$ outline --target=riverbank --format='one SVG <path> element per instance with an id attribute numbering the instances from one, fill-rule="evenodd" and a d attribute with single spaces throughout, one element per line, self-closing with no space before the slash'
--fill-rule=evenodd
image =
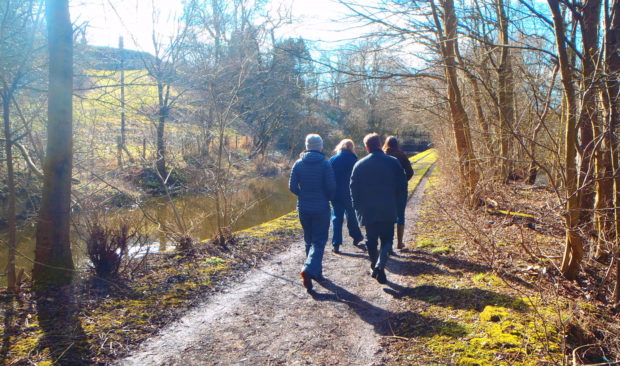
<path id="1" fill-rule="evenodd" d="M 76 274 L 80 279 L 76 283 L 80 312 L 79 316 L 96 364 L 105 364 L 128 353 L 131 348 L 153 335 L 163 326 L 176 319 L 190 308 L 212 294 L 220 291 L 257 264 L 287 246 L 289 240 L 301 234 L 296 213 L 291 213 L 270 222 L 239 232 L 236 241 L 224 247 L 218 247 L 208 241 L 196 243 L 195 254 L 189 257 L 172 251 L 151 255 L 121 282 L 106 289 L 98 289 L 89 278 L 89 272 L 80 272 Z M 31 362 L 37 363 L 49 361 L 47 351 L 38 347 L 38 342 L 43 335 L 37 323 L 33 303 L 27 283 L 21 289 L 13 318 L 8 322 L 20 325 L 18 331 L 4 338 L 1 357 L 11 364 Z M 6 320 L 3 314 L 0 319 L 4 325 Z M 0 329 L 7 335 L 7 330 L 0 325 Z"/>
<path id="2" fill-rule="evenodd" d="M 167 196 L 149 198 L 129 206 L 118 207 L 104 204 L 94 205 L 92 210 L 78 210 L 72 213 L 72 244 L 73 260 L 76 268 L 86 269 L 89 263 L 85 240 L 88 236 L 88 222 L 111 228 L 118 227 L 120 223 L 127 223 L 131 229 L 141 228 L 138 233 L 143 239 L 133 245 L 134 249 L 130 248 L 131 252 L 144 252 L 148 246 L 150 252 L 165 251 L 176 245 L 170 237 L 174 229 L 179 231 L 173 206 Z M 231 230 L 242 230 L 273 219 L 289 212 L 295 208 L 296 197 L 288 191 L 288 177 L 282 176 L 273 178 L 261 177 L 246 179 L 243 187 L 232 198 L 238 208 L 234 213 L 237 218 Z M 217 218 L 213 214 L 215 203 L 212 195 L 204 192 L 178 192 L 171 199 L 189 235 L 196 240 L 207 240 L 213 237 L 217 227 Z M 16 259 L 16 266 L 27 273 L 31 271 L 36 243 L 35 236 L 35 223 L 23 222 L 18 232 L 18 246 L 19 254 Z M 7 235 L 0 230 L 0 258 L 7 258 L 7 249 L 1 242 Z M 4 285 L 4 278 L 0 277 L 0 287 Z M 168 228 L 168 234 L 161 228 Z M 151 219 L 144 219 L 147 215 Z"/>

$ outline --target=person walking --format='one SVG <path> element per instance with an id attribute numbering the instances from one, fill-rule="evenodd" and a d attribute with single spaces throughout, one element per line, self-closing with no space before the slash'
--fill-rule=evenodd
<path id="1" fill-rule="evenodd" d="M 332 209 L 331 214 L 333 235 L 332 233 L 332 251 L 338 255 L 339 249 L 343 242 L 342 233 L 343 220 L 346 213 L 348 233 L 353 238 L 353 245 L 357 246 L 364 238 L 361 232 L 355 212 L 352 205 L 349 185 L 353 167 L 357 161 L 357 157 L 354 152 L 354 142 L 349 139 L 343 139 L 335 149 L 336 154 L 328 160 L 334 172 L 336 181 L 336 190 L 334 199 L 332 202 Z"/>
<path id="2" fill-rule="evenodd" d="M 305 141 L 306 150 L 302 153 L 300 159 L 295 162 L 292 169 L 289 182 L 289 188 L 291 192 L 298 196 L 297 208 L 304 235 L 306 258 L 303 268 L 300 274 L 305 288 L 309 293 L 312 289 L 312 280 L 322 280 L 322 262 L 325 245 L 327 241 L 330 223 L 330 208 L 329 201 L 333 199 L 336 188 L 336 183 L 333 170 L 322 151 L 323 147 L 323 139 L 317 134 L 308 134 Z"/>
<path id="3" fill-rule="evenodd" d="M 396 137 L 392 136 L 387 138 L 383 147 L 383 151 L 388 155 L 394 157 L 399 161 L 408 181 L 413 177 L 414 171 L 408 158 L 401 148 Z M 405 224 L 405 212 L 408 196 L 407 189 L 404 195 L 398 199 L 397 203 L 398 205 L 398 209 L 396 225 L 397 231 L 397 249 L 403 249 L 404 247 L 403 241 Z"/>
<path id="4" fill-rule="evenodd" d="M 381 139 L 377 133 L 367 134 L 364 139 L 364 143 L 369 154 L 355 164 L 352 172 L 350 186 L 352 202 L 360 223 L 366 230 L 366 240 L 369 258 L 371 263 L 372 277 L 382 284 L 387 282 L 385 271 L 386 263 L 391 249 L 394 235 L 394 224 L 397 218 L 398 202 L 407 191 L 407 180 L 403 169 L 397 159 L 385 154 L 381 148 Z M 380 250 L 378 250 L 379 238 L 381 242 Z"/>

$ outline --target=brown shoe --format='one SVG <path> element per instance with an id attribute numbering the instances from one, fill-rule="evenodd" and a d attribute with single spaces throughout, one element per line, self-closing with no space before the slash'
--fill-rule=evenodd
<path id="1" fill-rule="evenodd" d="M 300 274 L 301 277 L 303 281 L 303 285 L 306 289 L 308 293 L 309 292 L 312 290 L 312 280 L 310 274 L 305 270 L 303 270 Z"/>

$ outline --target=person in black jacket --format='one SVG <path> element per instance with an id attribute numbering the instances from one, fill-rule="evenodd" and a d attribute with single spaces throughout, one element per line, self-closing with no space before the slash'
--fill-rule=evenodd
<path id="1" fill-rule="evenodd" d="M 380 283 L 386 283 L 385 265 L 392 247 L 394 232 L 394 224 L 397 218 L 398 210 L 398 200 L 407 192 L 407 180 L 403 169 L 398 160 L 385 154 L 381 149 L 381 140 L 378 134 L 374 133 L 366 136 L 363 140 L 367 150 L 370 154 L 356 163 L 353 169 L 350 185 L 352 200 L 360 224 L 366 228 L 367 247 L 373 276 Z M 381 242 L 380 252 L 378 250 L 378 242 L 380 238 Z"/>
<path id="2" fill-rule="evenodd" d="M 332 237 L 333 253 L 339 253 L 339 248 L 343 241 L 342 234 L 342 228 L 344 216 L 346 215 L 348 232 L 353 239 L 353 243 L 356 247 L 364 238 L 362 234 L 352 205 L 349 185 L 351 174 L 353 167 L 357 161 L 357 157 L 354 152 L 354 142 L 349 139 L 343 139 L 335 149 L 336 155 L 332 156 L 329 161 L 334 171 L 336 182 L 336 191 L 334 199 L 332 202 Z"/>
<path id="3" fill-rule="evenodd" d="M 306 150 L 301 155 L 300 159 L 296 161 L 292 169 L 289 182 L 289 190 L 299 197 L 297 205 L 299 217 L 304 233 L 306 256 L 306 261 L 300 274 L 302 278 L 304 286 L 309 293 L 312 289 L 312 280 L 322 280 L 322 262 L 325 245 L 328 239 L 330 220 L 330 208 L 329 201 L 333 199 L 336 187 L 335 177 L 331 166 L 322 152 L 323 146 L 322 138 L 316 134 L 309 134 L 305 140 Z"/>
<path id="4" fill-rule="evenodd" d="M 383 151 L 388 155 L 397 158 L 405 172 L 408 181 L 414 176 L 414 172 L 410 162 L 407 156 L 400 147 L 396 137 L 391 136 L 387 138 L 383 147 Z M 404 247 L 403 241 L 405 224 L 405 212 L 408 196 L 407 192 L 398 200 L 397 231 L 397 249 L 403 249 Z"/>

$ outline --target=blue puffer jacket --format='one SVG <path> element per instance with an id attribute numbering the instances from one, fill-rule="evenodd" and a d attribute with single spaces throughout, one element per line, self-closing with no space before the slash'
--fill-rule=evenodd
<path id="1" fill-rule="evenodd" d="M 320 213 L 329 212 L 330 208 L 329 201 L 333 199 L 336 187 L 336 183 L 333 171 L 329 163 L 321 152 L 311 150 L 303 153 L 301 159 L 297 160 L 292 169 L 289 182 L 289 188 L 291 192 L 298 196 L 298 201 L 297 205 L 298 211 L 308 213 Z"/>
<path id="2" fill-rule="evenodd" d="M 350 184 L 350 179 L 353 167 L 357 161 L 357 156 L 349 150 L 343 149 L 336 155 L 330 158 L 329 161 L 334 172 L 336 181 L 336 190 L 334 200 L 340 202 L 346 202 L 351 200 L 349 184 Z"/>
<path id="3" fill-rule="evenodd" d="M 387 155 L 381 150 L 374 150 L 367 156 L 356 163 L 352 173 L 350 185 L 352 200 L 360 225 L 364 226 L 377 222 L 396 222 L 398 202 L 407 193 L 407 179 L 400 162 L 395 158 Z"/>

